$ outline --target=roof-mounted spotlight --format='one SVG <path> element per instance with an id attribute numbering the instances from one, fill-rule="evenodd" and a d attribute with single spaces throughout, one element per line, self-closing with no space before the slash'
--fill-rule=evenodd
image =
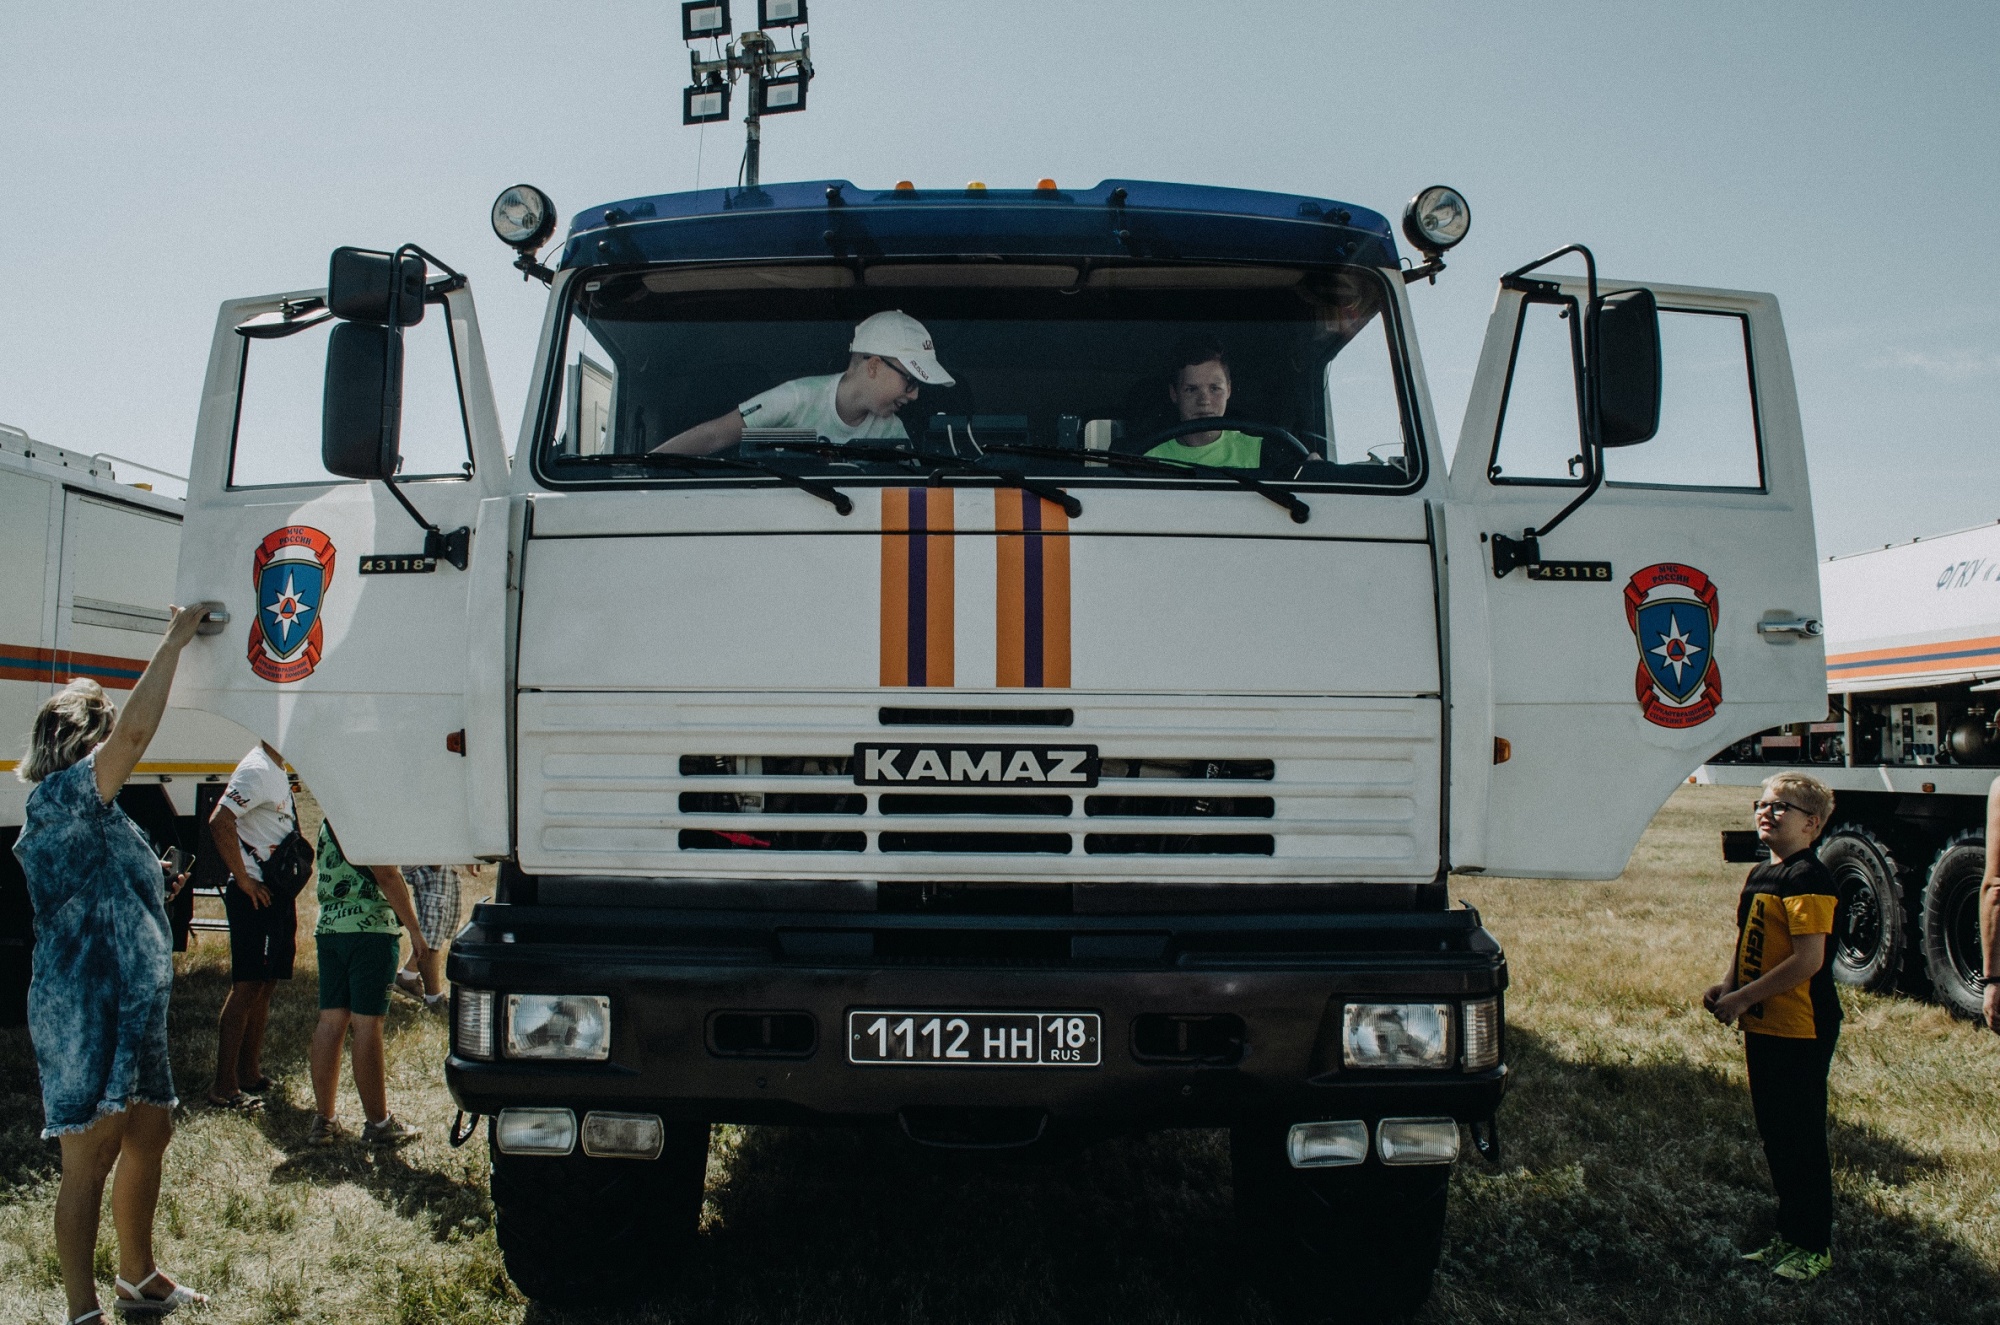
<path id="1" fill-rule="evenodd" d="M 683 125 L 691 125 L 724 121 L 729 118 L 731 87 L 717 80 L 687 87 L 684 91 Z"/>
<path id="2" fill-rule="evenodd" d="M 687 0 L 682 5 L 682 24 L 684 40 L 689 41 L 729 36 L 733 31 L 728 0 Z"/>
<path id="3" fill-rule="evenodd" d="M 518 183 L 502 191 L 491 208 L 491 223 L 497 238 L 517 251 L 516 267 L 524 273 L 524 278 L 534 276 L 548 283 L 554 274 L 536 261 L 535 255 L 549 240 L 557 224 L 557 210 L 551 198 L 536 186 Z"/>
<path id="4" fill-rule="evenodd" d="M 1460 193 L 1450 187 L 1439 185 L 1423 189 L 1408 203 L 1402 221 L 1403 233 L 1410 243 L 1426 254 L 1426 262 L 1403 273 L 1407 283 L 1426 276 L 1434 282 L 1436 274 L 1444 269 L 1443 252 L 1463 240 L 1469 230 L 1470 206 Z"/>
<path id="5" fill-rule="evenodd" d="M 806 110 L 807 98 L 807 78 L 802 72 L 791 75 L 760 80 L 752 85 L 758 114 L 774 114 Z"/>
<path id="6" fill-rule="evenodd" d="M 758 0 L 758 28 L 765 29 L 801 25 L 807 22 L 807 0 Z"/>

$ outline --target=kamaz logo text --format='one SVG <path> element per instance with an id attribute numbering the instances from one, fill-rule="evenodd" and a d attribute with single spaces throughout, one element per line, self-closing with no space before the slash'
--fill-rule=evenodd
<path id="1" fill-rule="evenodd" d="M 1004 745 L 910 745 L 856 744 L 854 752 L 854 781 L 861 785 L 1007 785 L 1096 786 L 1099 766 L 1098 753 L 1095 746 L 1056 747 Z"/>

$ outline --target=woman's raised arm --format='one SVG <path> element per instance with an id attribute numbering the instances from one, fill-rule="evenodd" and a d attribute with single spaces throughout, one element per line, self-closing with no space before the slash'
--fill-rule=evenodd
<path id="1" fill-rule="evenodd" d="M 105 803 L 111 802 L 136 767 L 156 733 L 166 705 L 180 653 L 209 612 L 222 608 L 220 603 L 204 602 L 186 608 L 174 607 L 171 621 L 149 664 L 118 715 L 112 733 L 98 749 L 93 767 L 100 796 Z"/>

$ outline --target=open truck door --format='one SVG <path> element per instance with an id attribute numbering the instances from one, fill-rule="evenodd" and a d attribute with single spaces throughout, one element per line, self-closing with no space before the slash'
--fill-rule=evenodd
<path id="1" fill-rule="evenodd" d="M 434 276 L 415 256 L 398 255 L 405 282 L 383 308 L 340 308 L 343 249 L 334 256 L 334 293 L 317 289 L 225 302 L 214 333 L 193 458 L 177 589 L 178 601 L 220 600 L 231 618 L 221 634 L 186 652 L 173 702 L 225 715 L 274 745 L 312 788 L 353 859 L 367 863 L 463 862 L 507 853 L 504 619 L 508 556 L 507 463 L 470 291 L 457 275 Z M 351 286 L 372 257 L 386 286 L 389 255 L 361 255 L 344 277 Z"/>
<path id="2" fill-rule="evenodd" d="M 1526 269 L 1502 279 L 1450 476 L 1450 609 L 1452 616 L 1452 856 L 1455 867 L 1516 876 L 1607 878 L 1620 873 L 1645 826 L 1675 787 L 1713 752 L 1766 727 L 1824 716 L 1826 693 L 1813 520 L 1797 399 L 1777 300 L 1764 294 L 1543 276 Z"/>

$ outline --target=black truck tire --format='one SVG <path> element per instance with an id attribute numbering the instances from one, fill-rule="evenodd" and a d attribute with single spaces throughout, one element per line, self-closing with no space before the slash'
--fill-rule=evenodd
<path id="1" fill-rule="evenodd" d="M 1231 1128 L 1231 1161 L 1237 1211 L 1249 1260 L 1260 1268 L 1271 1287 L 1302 1313 L 1344 1321 L 1398 1321 L 1415 1312 L 1429 1297 L 1442 1249 L 1450 1165 L 1386 1167 L 1374 1159 L 1349 1167 L 1294 1169 L 1285 1155 L 1287 1125 L 1256 1125 Z"/>
<path id="2" fill-rule="evenodd" d="M 489 1144 L 496 1237 L 510 1278 L 525 1297 L 552 1305 L 620 1303 L 641 1297 L 655 1284 L 673 1279 L 675 1269 L 693 1252 L 704 1192 L 709 1127 L 705 1124 L 668 1123 L 662 1155 L 654 1160 L 588 1157 L 579 1150 L 566 1157 L 507 1155 Z"/>
<path id="3" fill-rule="evenodd" d="M 1947 841 L 1934 860 L 1924 892 L 1921 911 L 1922 948 L 1927 971 L 1936 999 L 1959 1016 L 1977 1020 L 1982 1014 L 1984 987 L 1978 911 L 1979 892 L 1986 858 L 1982 831 L 1964 830 Z"/>
<path id="4" fill-rule="evenodd" d="M 1829 830 L 1819 845 L 1818 854 L 1838 883 L 1842 915 L 1841 931 L 1834 935 L 1833 977 L 1839 984 L 1879 993 L 1896 988 L 1904 963 L 1907 929 L 1903 895 L 1897 863 L 1887 846 L 1868 829 L 1855 823 L 1842 823 Z"/>

